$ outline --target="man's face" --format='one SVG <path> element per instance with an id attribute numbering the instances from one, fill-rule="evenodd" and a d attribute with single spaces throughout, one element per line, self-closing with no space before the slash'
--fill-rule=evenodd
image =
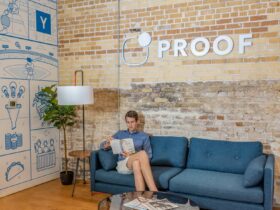
<path id="1" fill-rule="evenodd" d="M 126 116 L 126 121 L 127 127 L 129 131 L 136 131 L 137 129 L 137 122 L 135 118 L 127 117 Z"/>

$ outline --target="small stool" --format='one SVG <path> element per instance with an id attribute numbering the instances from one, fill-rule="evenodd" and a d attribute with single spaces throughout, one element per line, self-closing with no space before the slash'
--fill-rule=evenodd
<path id="1" fill-rule="evenodd" d="M 77 150 L 69 152 L 69 156 L 76 158 L 77 158 L 76 167 L 76 171 L 74 175 L 74 183 L 72 191 L 72 198 L 74 195 L 76 180 L 78 169 L 80 159 L 84 160 L 83 161 L 83 181 L 84 185 L 86 183 L 85 178 L 85 159 L 88 158 L 89 158 L 89 164 L 90 162 L 90 155 L 91 151 L 87 150 L 83 151 L 84 150 Z"/>

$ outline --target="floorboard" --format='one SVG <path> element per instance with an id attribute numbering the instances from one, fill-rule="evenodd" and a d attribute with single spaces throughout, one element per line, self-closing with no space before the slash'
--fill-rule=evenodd
<path id="1" fill-rule="evenodd" d="M 67 210 L 97 210 L 98 202 L 109 195 L 107 194 L 99 193 L 95 193 L 91 196 L 89 184 L 83 184 L 82 182 L 78 182 L 76 186 L 75 193 L 73 198 L 71 197 L 72 189 L 73 185 L 65 186 L 61 185 L 59 180 L 54 180 L 14 194 L 5 197 L 0 199 L 0 209 L 3 210 Z"/>

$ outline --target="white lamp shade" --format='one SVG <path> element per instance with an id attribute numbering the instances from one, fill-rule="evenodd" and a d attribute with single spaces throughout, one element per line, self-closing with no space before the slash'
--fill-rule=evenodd
<path id="1" fill-rule="evenodd" d="M 61 105 L 81 105 L 92 104 L 94 103 L 93 92 L 93 87 L 91 86 L 59 86 L 57 89 L 58 100 L 58 104 Z"/>

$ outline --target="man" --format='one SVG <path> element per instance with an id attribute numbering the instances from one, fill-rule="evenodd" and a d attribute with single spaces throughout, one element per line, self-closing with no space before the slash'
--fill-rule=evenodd
<path id="1" fill-rule="evenodd" d="M 152 157 L 152 151 L 149 136 L 145 133 L 137 130 L 138 122 L 138 115 L 136 111 L 130 111 L 125 114 L 125 119 L 127 126 L 127 130 L 123 130 L 119 131 L 111 137 L 108 137 L 107 141 L 102 142 L 100 146 L 103 149 L 107 150 L 111 148 L 111 143 L 112 139 L 117 139 L 132 138 L 134 145 L 136 153 L 131 154 L 126 151 L 119 155 L 118 160 L 117 168 L 116 168 L 119 173 L 126 174 L 134 173 L 134 176 L 136 191 L 145 191 L 146 183 L 150 191 L 158 191 L 154 181 L 150 164 L 150 160 Z"/>

